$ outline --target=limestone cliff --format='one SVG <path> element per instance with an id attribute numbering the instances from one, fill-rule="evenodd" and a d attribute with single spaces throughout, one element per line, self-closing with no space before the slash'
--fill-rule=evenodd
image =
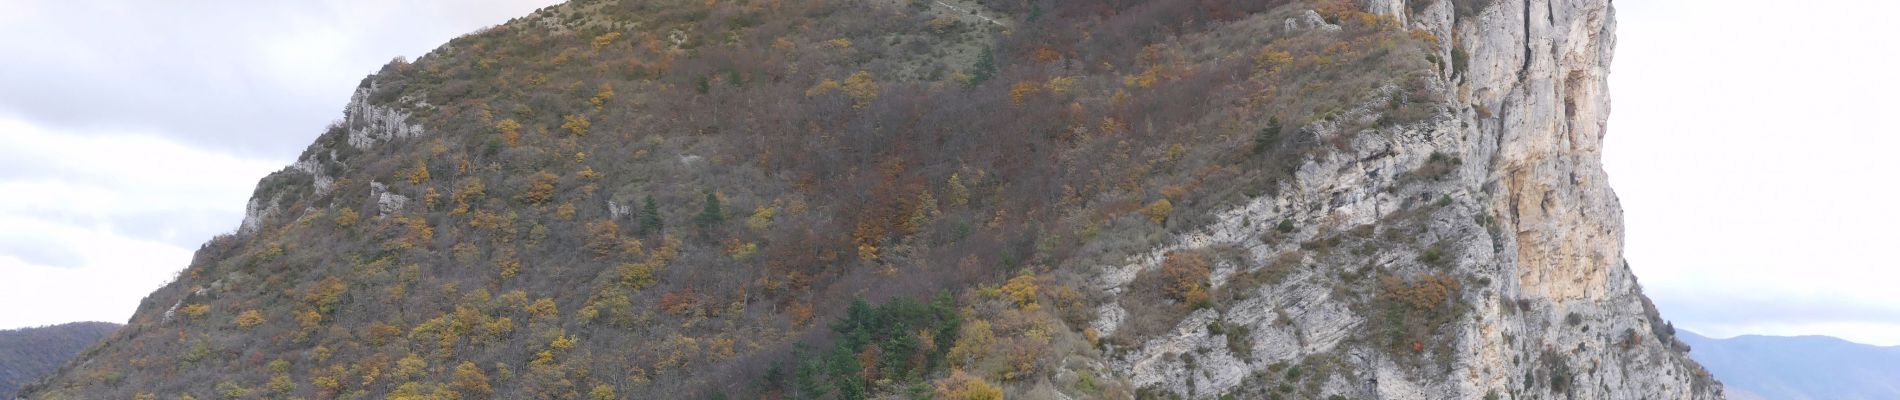
<path id="1" fill-rule="evenodd" d="M 1348 135 L 1351 150 L 1320 155 L 1303 164 L 1279 192 L 1222 214 L 1217 223 L 1098 278 L 1103 290 L 1121 293 L 1141 270 L 1156 268 L 1166 252 L 1219 247 L 1245 248 L 1246 258 L 1216 268 L 1213 286 L 1289 257 L 1297 267 L 1278 283 L 1258 286 L 1245 300 L 1222 311 L 1201 308 L 1168 331 L 1121 350 L 1126 355 L 1112 366 L 1140 385 L 1156 385 L 1189 397 L 1234 391 L 1258 377 L 1278 375 L 1282 367 L 1321 358 L 1338 367 L 1320 391 L 1355 398 L 1502 398 L 1677 399 L 1720 398 L 1721 387 L 1682 352 L 1645 297 L 1622 256 L 1622 213 L 1599 160 L 1611 101 L 1606 87 L 1615 43 L 1615 14 L 1609 0 L 1498 1 L 1479 10 L 1454 10 L 1468 2 L 1411 0 L 1429 5 L 1373 0 L 1369 8 L 1451 42 L 1439 56 L 1451 61 L 1438 92 L 1450 106 L 1423 124 L 1351 135 L 1323 122 L 1303 127 L 1321 137 Z M 1454 320 L 1452 345 L 1435 349 L 1416 342 L 1389 352 L 1375 339 L 1382 310 L 1367 306 L 1351 282 L 1379 271 L 1420 274 L 1438 270 L 1466 278 L 1461 299 L 1471 307 Z M 1114 333 L 1126 313 L 1120 301 L 1105 303 L 1094 326 L 1105 335 Z M 1234 326 L 1250 327 L 1241 352 L 1228 342 Z M 1324 248 L 1362 246 L 1371 249 L 1344 254 Z M 1369 105 L 1351 117 L 1376 118 Z M 1434 358 L 1442 365 L 1407 361 L 1409 357 Z M 1303 25 L 1288 19 L 1289 30 Z"/>

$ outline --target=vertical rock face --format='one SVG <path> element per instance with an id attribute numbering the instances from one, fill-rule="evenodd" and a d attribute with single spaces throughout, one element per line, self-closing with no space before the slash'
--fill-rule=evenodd
<path id="1" fill-rule="evenodd" d="M 1614 19 L 1608 1 L 1500 2 L 1476 21 L 1456 25 L 1458 37 L 1478 38 L 1469 42 L 1474 63 L 1466 87 L 1472 91 L 1471 105 L 1495 113 L 1498 119 L 1485 128 L 1495 131 L 1499 143 L 1492 160 L 1490 180 L 1499 184 L 1492 202 L 1495 213 L 1506 216 L 1517 244 L 1517 279 L 1532 294 L 1556 301 L 1601 301 L 1623 287 L 1617 282 L 1630 280 L 1621 255 L 1621 213 L 1599 162 L 1609 107 L 1607 80 L 1614 43 Z"/>
<path id="2" fill-rule="evenodd" d="M 1299 265 L 1278 283 L 1262 285 L 1225 310 L 1200 309 L 1170 330 L 1121 349 L 1114 367 L 1137 384 L 1194 397 L 1243 391 L 1258 377 L 1321 358 L 1335 369 L 1320 390 L 1353 398 L 1500 398 L 1691 399 L 1720 398 L 1721 386 L 1689 358 L 1643 296 L 1622 255 L 1622 213 L 1599 160 L 1610 103 L 1607 84 L 1615 41 L 1615 15 L 1609 0 L 1497 0 L 1491 3 L 1442 0 L 1422 7 L 1399 1 L 1369 1 L 1370 12 L 1393 15 L 1407 26 L 1447 41 L 1439 57 L 1449 61 L 1438 93 L 1449 107 L 1427 123 L 1352 135 L 1350 150 L 1321 155 L 1304 164 L 1280 192 L 1223 214 L 1217 223 L 1121 267 L 1111 267 L 1097 280 L 1103 289 L 1120 297 L 1139 271 L 1157 267 L 1166 252 L 1220 247 L 1245 249 L 1246 258 L 1216 269 L 1213 285 L 1278 262 Z M 1383 292 L 1354 282 L 1364 275 L 1419 276 L 1439 273 L 1464 280 L 1458 300 L 1470 307 L 1438 331 L 1446 347 L 1420 342 L 1389 344 L 1381 336 L 1399 312 L 1367 304 Z M 1094 328 L 1109 336 L 1130 316 L 1112 300 L 1100 312 Z M 1207 326 L 1248 327 L 1240 346 Z M 1343 134 L 1322 121 L 1302 128 L 1323 138 Z M 1312 250 L 1331 246 L 1373 248 L 1348 254 Z M 1366 106 L 1346 118 L 1374 118 L 1376 107 Z M 1339 232 L 1372 232 L 1360 240 Z M 1470 3 L 1483 10 L 1455 10 Z"/>

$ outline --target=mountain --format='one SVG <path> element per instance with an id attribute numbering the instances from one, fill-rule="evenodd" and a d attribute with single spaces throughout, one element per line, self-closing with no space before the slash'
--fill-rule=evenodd
<path id="1" fill-rule="evenodd" d="M 102 322 L 76 322 L 64 324 L 40 327 L 0 330 L 0 398 L 11 398 L 21 386 L 54 371 L 83 351 L 122 326 L 118 324 Z"/>
<path id="2" fill-rule="evenodd" d="M 342 114 L 294 164 L 261 180 L 238 232 L 205 243 L 181 277 L 146 297 L 129 326 L 25 395 L 60 398 L 940 398 L 1720 398 L 1721 386 L 1691 360 L 1644 296 L 1621 255 L 1621 213 L 1600 164 L 1615 21 L 1609 0 L 1440 1 L 952 0 L 597 1 L 561 4 L 452 41 L 414 61 L 397 59 L 362 81 Z"/>
<path id="3" fill-rule="evenodd" d="M 1712 339 L 1685 330 L 1680 338 L 1693 348 L 1690 355 L 1726 384 L 1728 391 L 1743 391 L 1763 399 L 1887 399 L 1900 398 L 1900 347 L 1882 347 L 1855 343 L 1828 336 L 1807 336 L 1789 337 L 1746 335 L 1727 339 Z"/>

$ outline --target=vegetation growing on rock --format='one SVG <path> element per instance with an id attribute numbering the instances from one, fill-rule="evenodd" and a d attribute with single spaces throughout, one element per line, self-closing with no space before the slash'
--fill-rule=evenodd
<path id="1" fill-rule="evenodd" d="M 1237 314 L 1272 315 L 1276 327 L 1294 325 L 1292 311 L 1238 308 L 1284 287 L 1350 300 L 1372 322 L 1355 337 L 1405 357 L 1449 355 L 1473 292 L 1451 268 L 1458 254 L 1415 238 L 1437 234 L 1420 222 L 1453 205 L 1442 192 L 1361 229 L 1317 218 L 1258 220 L 1259 245 L 1292 248 L 1264 262 L 1249 248 L 1168 248 L 1212 225 L 1234 223 L 1226 211 L 1276 197 L 1317 160 L 1361 155 L 1453 113 L 1442 37 L 1340 1 L 959 1 L 806 0 L 709 2 L 577 0 L 462 37 L 414 61 L 397 59 L 364 81 L 344 120 L 324 131 L 297 164 L 262 180 L 244 230 L 208 242 L 180 278 L 148 297 L 128 329 L 85 360 L 97 367 L 62 374 L 29 391 L 42 398 L 228 397 L 373 398 L 864 398 L 887 396 L 987 399 L 1023 395 L 1123 399 L 1182 390 L 1148 387 L 1127 375 L 1131 358 L 1152 356 L 1191 371 L 1214 362 L 1267 371 L 1228 393 L 1313 396 L 1348 393 L 1327 383 L 1359 372 L 1335 354 L 1309 354 L 1298 360 L 1260 360 L 1258 325 L 1229 323 Z M 1217 345 L 1161 355 L 1141 354 L 1153 340 L 1184 329 Z M 1435 158 L 1411 177 L 1429 182 L 1457 176 L 1458 158 Z M 1416 252 L 1419 265 L 1367 267 L 1378 255 Z M 1127 293 L 1111 293 L 1100 283 L 1130 264 Z M 1104 325 L 1103 309 L 1125 310 L 1124 323 Z M 1293 29 L 1309 13 L 1325 25 Z M 1324 198 L 1286 208 L 1321 210 Z"/>

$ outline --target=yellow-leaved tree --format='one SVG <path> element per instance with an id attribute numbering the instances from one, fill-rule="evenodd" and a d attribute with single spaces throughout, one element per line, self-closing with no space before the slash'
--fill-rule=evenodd
<path id="1" fill-rule="evenodd" d="M 880 93 L 880 88 L 878 84 L 867 71 L 860 71 L 850 76 L 843 84 L 843 91 L 853 99 L 855 108 L 863 108 L 878 97 Z"/>
<path id="2" fill-rule="evenodd" d="M 1153 222 L 1157 224 L 1164 223 L 1173 210 L 1173 206 L 1171 202 L 1165 198 L 1156 201 L 1143 209 L 1142 213 L 1146 216 Z"/>
<path id="3" fill-rule="evenodd" d="M 495 126 L 505 143 L 511 146 L 517 144 L 520 135 L 519 130 L 523 125 L 511 118 L 498 121 Z"/>
<path id="4" fill-rule="evenodd" d="M 938 383 L 938 395 L 945 399 L 952 400 L 1002 400 L 1003 396 L 999 387 L 990 384 L 981 378 L 967 373 L 960 369 L 952 371 L 951 376 L 945 378 Z"/>
<path id="5" fill-rule="evenodd" d="M 261 324 L 265 321 L 263 315 L 258 311 L 254 309 L 250 310 L 246 310 L 234 319 L 234 324 L 242 329 L 248 330 Z"/>
<path id="6" fill-rule="evenodd" d="M 576 136 L 586 136 L 591 126 L 591 123 L 586 115 L 573 114 L 564 116 L 564 122 L 561 127 L 570 131 Z"/>
<path id="7" fill-rule="evenodd" d="M 451 386 L 468 398 L 480 399 L 492 396 L 493 392 L 486 374 L 480 367 L 469 361 L 464 361 L 455 369 Z"/>
<path id="8" fill-rule="evenodd" d="M 613 86 L 608 83 L 601 83 L 594 97 L 589 100 L 595 106 L 595 112 L 600 112 L 602 109 L 606 101 L 611 100 L 614 96 Z"/>

